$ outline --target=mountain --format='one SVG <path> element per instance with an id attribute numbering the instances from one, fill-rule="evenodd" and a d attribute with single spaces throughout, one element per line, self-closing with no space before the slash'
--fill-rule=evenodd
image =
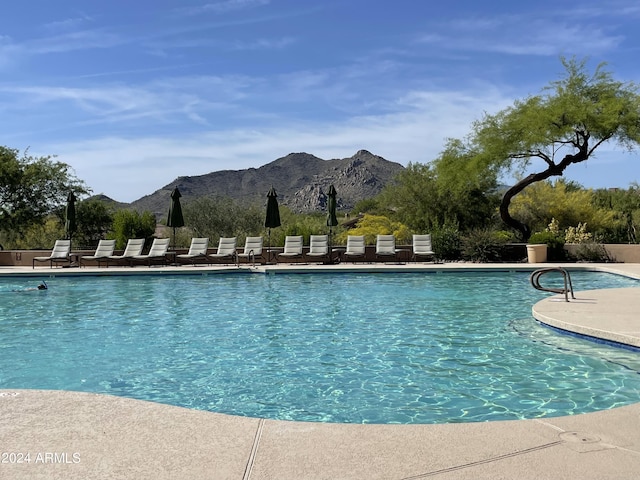
<path id="1" fill-rule="evenodd" d="M 258 168 L 251 168 L 243 170 L 228 170 L 212 172 L 204 175 L 180 177 L 158 190 L 131 203 L 131 207 L 139 211 L 152 211 L 159 218 L 165 217 L 170 201 L 170 193 L 176 186 L 181 191 L 183 204 L 202 196 L 221 196 L 249 202 L 264 202 L 268 191 L 273 186 L 277 190 L 279 204 L 284 205 L 296 212 L 306 212 L 321 211 L 326 208 L 326 195 L 329 185 L 333 184 L 337 191 L 338 210 L 346 210 L 352 208 L 360 200 L 373 197 L 398 173 L 404 169 L 402 165 L 384 159 L 365 150 L 361 150 L 351 157 L 342 159 L 324 160 L 308 153 L 293 153 Z"/>
<path id="2" fill-rule="evenodd" d="M 129 207 L 129 204 L 117 201 L 103 194 L 98 194 L 89 197 L 85 200 L 90 201 L 97 201 L 103 203 L 109 207 L 117 210 Z"/>

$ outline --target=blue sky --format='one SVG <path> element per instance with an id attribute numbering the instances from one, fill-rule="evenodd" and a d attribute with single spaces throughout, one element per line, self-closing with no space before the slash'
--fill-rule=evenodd
<path id="1" fill-rule="evenodd" d="M 96 194 L 103 193 L 119 201 L 131 201 L 158 189 L 180 176 L 257 167 L 293 152 L 307 152 L 326 159 L 350 157 L 362 148 L 401 164 L 430 162 L 441 152 L 446 138 L 466 136 L 473 121 L 512 104 L 514 100 L 536 93 L 563 73 L 560 56 L 588 57 L 591 68 L 603 61 L 618 80 L 640 82 L 640 5 L 635 0 L 570 2 L 562 0 L 529 2 L 389 0 L 179 0 L 30 0 L 3 3 L 0 31 L 0 112 L 1 144 L 37 155 L 52 155 L 69 164 Z M 571 166 L 565 176 L 588 187 L 624 187 L 639 179 L 638 154 L 622 152 L 611 145 L 583 165 Z"/>

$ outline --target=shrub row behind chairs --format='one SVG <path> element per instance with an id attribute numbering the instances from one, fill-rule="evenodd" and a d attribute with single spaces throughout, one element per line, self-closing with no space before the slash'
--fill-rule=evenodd
<path id="1" fill-rule="evenodd" d="M 221 237 L 216 252 L 209 255 L 209 238 L 192 238 L 188 252 L 184 254 L 169 252 L 169 238 L 155 238 L 147 255 L 142 253 L 145 239 L 129 239 L 122 255 L 114 255 L 115 247 L 115 240 L 100 240 L 94 255 L 79 256 L 80 265 L 90 261 L 97 262 L 98 266 L 113 264 L 133 266 L 137 264 L 145 264 L 149 266 L 156 264 L 167 265 L 171 256 L 174 264 L 221 263 L 238 265 L 241 260 L 255 264 L 256 260 L 270 261 L 272 252 L 268 250 L 266 259 L 263 253 L 263 237 L 246 237 L 244 249 L 241 253 L 237 253 L 237 237 Z M 335 262 L 334 253 L 338 254 L 341 259 L 353 261 L 366 258 L 365 236 L 348 235 L 346 248 L 330 249 L 328 235 L 311 235 L 308 252 L 304 253 L 303 236 L 286 236 L 283 250 L 274 256 L 279 260 L 288 260 L 298 258 L 304 258 L 331 263 Z M 391 235 L 376 235 L 376 259 L 397 260 L 400 253 L 409 250 L 396 248 L 395 236 Z M 71 263 L 70 240 L 57 240 L 50 257 L 34 257 L 33 268 L 36 262 L 49 262 L 52 267 L 54 263 L 65 262 Z M 434 254 L 431 245 L 431 234 L 413 236 L 412 260 L 417 261 L 419 257 L 433 258 Z"/>

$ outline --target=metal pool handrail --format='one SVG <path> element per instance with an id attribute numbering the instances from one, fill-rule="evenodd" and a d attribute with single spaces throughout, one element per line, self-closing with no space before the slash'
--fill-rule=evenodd
<path id="1" fill-rule="evenodd" d="M 571 293 L 572 299 L 575 299 L 573 288 L 569 272 L 565 269 L 561 267 L 550 267 L 536 270 L 531 274 L 530 279 L 531 285 L 536 289 L 553 293 L 564 294 L 566 302 L 569 302 L 568 294 Z M 558 272 L 562 274 L 564 282 L 564 288 L 559 288 L 543 287 L 540 283 L 540 277 L 545 274 L 550 272 Z"/>

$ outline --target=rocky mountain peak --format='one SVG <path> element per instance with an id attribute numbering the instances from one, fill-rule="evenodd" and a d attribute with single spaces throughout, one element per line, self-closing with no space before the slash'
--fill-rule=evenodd
<path id="1" fill-rule="evenodd" d="M 191 199 L 203 196 L 215 196 L 228 197 L 238 200 L 264 203 L 266 194 L 272 186 L 277 190 L 279 203 L 297 212 L 326 211 L 328 187 L 333 184 L 337 191 L 338 210 L 350 209 L 359 201 L 377 195 L 388 182 L 405 167 L 397 163 L 391 162 L 366 150 L 360 150 L 350 158 L 325 160 L 308 153 L 291 153 L 260 167 L 234 171 L 229 170 L 212 172 L 208 174 L 197 176 L 182 176 L 153 193 L 133 202 L 131 206 L 138 210 L 151 210 L 161 219 L 166 214 L 170 193 L 176 185 L 181 190 L 183 205 Z"/>

